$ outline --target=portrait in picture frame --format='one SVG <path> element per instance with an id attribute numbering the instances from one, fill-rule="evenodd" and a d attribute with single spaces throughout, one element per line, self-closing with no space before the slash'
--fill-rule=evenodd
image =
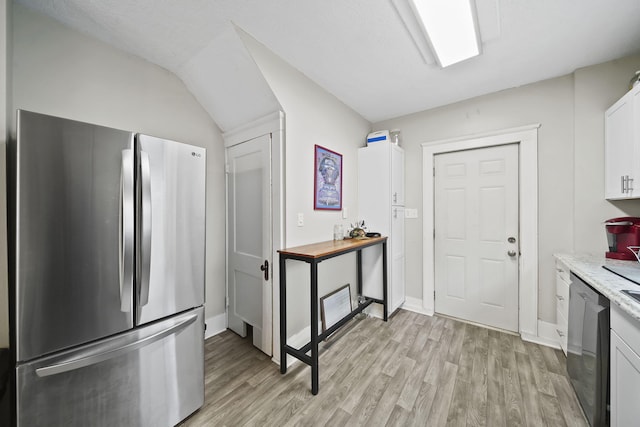
<path id="1" fill-rule="evenodd" d="M 342 210 L 342 155 L 319 145 L 315 145 L 314 190 L 314 209 L 319 210 Z"/>

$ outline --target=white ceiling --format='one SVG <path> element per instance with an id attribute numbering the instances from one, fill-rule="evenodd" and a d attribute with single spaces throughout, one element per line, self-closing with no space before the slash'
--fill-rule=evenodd
<path id="1" fill-rule="evenodd" d="M 213 70 L 226 57 L 211 47 L 213 40 L 224 40 L 232 22 L 370 121 L 375 122 L 570 73 L 578 68 L 640 52 L 640 0 L 475 0 L 483 44 L 480 56 L 444 69 L 426 62 L 407 31 L 398 12 L 407 0 L 126 0 L 16 0 L 21 4 L 44 13 L 74 28 L 171 70 L 185 80 L 179 71 L 194 68 L 208 51 L 212 55 L 205 61 Z M 192 91 L 210 92 L 196 95 L 199 99 L 216 99 L 215 90 L 186 82 Z"/>

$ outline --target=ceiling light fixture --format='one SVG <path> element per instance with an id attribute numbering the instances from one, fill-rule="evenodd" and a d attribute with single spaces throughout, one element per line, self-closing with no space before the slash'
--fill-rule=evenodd
<path id="1" fill-rule="evenodd" d="M 478 55 L 480 51 L 480 47 L 475 10 L 475 4 L 473 0 L 407 0 L 422 28 L 439 64 L 443 67 L 448 66 Z"/>

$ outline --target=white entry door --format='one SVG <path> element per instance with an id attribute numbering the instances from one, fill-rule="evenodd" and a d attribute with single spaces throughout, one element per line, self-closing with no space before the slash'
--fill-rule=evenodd
<path id="1" fill-rule="evenodd" d="M 519 235 L 518 212 L 519 200 L 518 144 L 491 147 L 436 155 L 434 159 L 435 171 L 434 185 L 435 199 L 435 310 L 439 313 L 514 332 L 518 332 L 518 277 Z"/>
<path id="2" fill-rule="evenodd" d="M 253 327 L 253 344 L 268 355 L 272 355 L 272 308 L 272 244 L 271 229 L 272 217 L 271 194 L 271 135 L 265 135 L 228 148 L 226 153 L 227 171 L 227 263 L 228 327 L 244 338 L 247 334 L 247 324 Z"/>

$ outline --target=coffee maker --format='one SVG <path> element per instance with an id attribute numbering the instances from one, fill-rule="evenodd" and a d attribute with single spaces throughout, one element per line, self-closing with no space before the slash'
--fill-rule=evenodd
<path id="1" fill-rule="evenodd" d="M 609 250 L 606 252 L 605 257 L 608 258 L 622 260 L 636 260 L 636 255 L 627 247 L 632 246 L 640 246 L 640 218 L 636 217 L 619 217 L 605 221 L 605 225 Z"/>

